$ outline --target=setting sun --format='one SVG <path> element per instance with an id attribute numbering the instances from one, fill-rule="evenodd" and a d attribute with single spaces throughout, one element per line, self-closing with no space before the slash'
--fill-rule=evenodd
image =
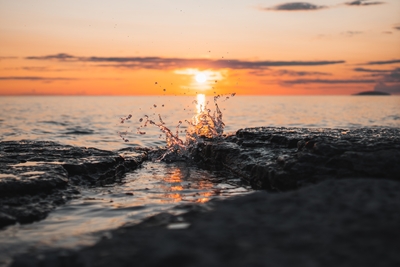
<path id="1" fill-rule="evenodd" d="M 205 83 L 207 80 L 207 76 L 203 73 L 197 73 L 195 77 L 196 81 L 199 83 Z"/>

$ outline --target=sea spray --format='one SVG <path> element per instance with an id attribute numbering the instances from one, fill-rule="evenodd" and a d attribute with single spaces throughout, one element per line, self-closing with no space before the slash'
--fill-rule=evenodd
<path id="1" fill-rule="evenodd" d="M 165 135 L 166 143 L 165 151 L 161 156 L 156 159 L 159 161 L 164 160 L 167 156 L 181 159 L 189 157 L 190 151 L 197 148 L 199 144 L 202 144 L 205 140 L 210 139 L 221 138 L 225 127 L 223 120 L 223 115 L 218 105 L 218 101 L 223 101 L 227 100 L 231 97 L 235 96 L 235 93 L 227 95 L 218 95 L 213 97 L 215 110 L 213 111 L 207 107 L 209 103 L 205 101 L 205 96 L 201 94 L 197 97 L 202 96 L 202 101 L 196 100 L 192 102 L 197 105 L 197 114 L 192 117 L 191 120 L 184 120 L 188 125 L 188 129 L 183 131 L 186 133 L 184 142 L 179 135 L 182 121 L 179 121 L 175 131 L 169 129 L 163 120 L 161 114 L 158 114 L 158 121 L 151 119 L 147 114 L 138 120 L 141 124 L 137 129 L 137 134 L 143 135 L 147 132 L 143 129 L 151 125 L 158 127 Z M 130 115 L 125 118 L 121 118 L 121 124 L 133 117 Z M 128 139 L 124 137 L 125 132 L 120 132 L 121 137 L 126 143 Z"/>

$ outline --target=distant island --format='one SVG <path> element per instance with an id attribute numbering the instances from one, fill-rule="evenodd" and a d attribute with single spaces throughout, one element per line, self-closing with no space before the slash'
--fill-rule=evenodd
<path id="1" fill-rule="evenodd" d="M 378 91 L 365 91 L 363 92 L 362 92 L 354 94 L 352 95 L 368 95 L 372 96 L 381 95 L 392 95 L 389 93 Z"/>

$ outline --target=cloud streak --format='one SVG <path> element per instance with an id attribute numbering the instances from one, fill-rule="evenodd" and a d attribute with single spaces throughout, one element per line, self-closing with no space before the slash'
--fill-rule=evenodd
<path id="1" fill-rule="evenodd" d="M 347 2 L 346 1 L 345 5 L 352 6 L 365 6 L 378 5 L 385 4 L 385 2 L 379 1 L 360 0 L 355 1 Z"/>
<path id="2" fill-rule="evenodd" d="M 37 81 L 65 81 L 76 80 L 76 78 L 58 77 L 50 77 L 32 76 L 0 76 L 0 80 L 18 80 Z"/>
<path id="3" fill-rule="evenodd" d="M 297 79 L 295 80 L 291 80 L 285 81 L 282 83 L 291 85 L 300 84 L 365 84 L 376 83 L 376 80 L 369 79 L 367 80 L 351 79 L 339 80 L 341 79 L 336 80 L 332 79 L 333 80 L 321 79 Z"/>
<path id="4" fill-rule="evenodd" d="M 137 69 L 149 69 L 166 70 L 183 68 L 222 69 L 226 68 L 231 69 L 259 69 L 271 67 L 292 66 L 319 66 L 346 63 L 342 60 L 334 61 L 327 60 L 315 61 L 248 61 L 233 59 L 221 59 L 217 60 L 207 59 L 200 59 L 174 58 L 152 57 L 82 57 L 78 57 L 63 53 L 54 55 L 38 56 L 25 57 L 29 60 L 46 60 L 66 62 L 89 62 L 97 64 L 100 66 L 124 68 Z"/>
<path id="5" fill-rule="evenodd" d="M 267 11 L 311 11 L 323 9 L 328 8 L 325 6 L 321 6 L 315 5 L 311 3 L 303 2 L 292 2 L 288 3 L 285 3 L 277 5 L 272 7 L 266 8 L 261 7 L 260 10 Z"/>
<path id="6" fill-rule="evenodd" d="M 283 76 L 299 77 L 308 76 L 322 76 L 331 75 L 331 73 L 319 72 L 300 71 L 286 70 L 287 69 L 279 70 L 273 70 L 270 69 L 266 70 L 250 70 L 249 74 L 257 76 Z"/>
<path id="7" fill-rule="evenodd" d="M 375 73 L 387 73 L 391 71 L 392 70 L 381 70 L 375 69 L 359 68 L 354 68 L 353 71 L 360 72 Z"/>
<path id="8" fill-rule="evenodd" d="M 379 61 L 372 61 L 362 64 L 365 65 L 379 65 L 394 64 L 400 63 L 400 59 L 393 59 L 395 60 Z"/>

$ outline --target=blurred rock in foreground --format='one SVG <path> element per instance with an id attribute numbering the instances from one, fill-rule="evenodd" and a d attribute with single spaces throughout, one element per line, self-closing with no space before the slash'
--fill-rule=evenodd
<path id="1" fill-rule="evenodd" d="M 187 206 L 189 212 L 178 217 L 167 214 L 159 214 L 135 226 L 123 227 L 105 234 L 103 239 L 95 245 L 78 251 L 56 250 L 38 254 L 32 253 L 19 256 L 14 259 L 13 267 L 87 266 L 196 266 L 200 267 L 221 266 L 265 266 L 276 267 L 307 266 L 344 267 L 365 266 L 400 266 L 400 255 L 397 248 L 400 242 L 400 183 L 395 181 L 369 179 L 331 180 L 295 191 L 282 193 L 257 192 L 246 196 L 224 201 L 212 201 L 204 206 Z"/>

